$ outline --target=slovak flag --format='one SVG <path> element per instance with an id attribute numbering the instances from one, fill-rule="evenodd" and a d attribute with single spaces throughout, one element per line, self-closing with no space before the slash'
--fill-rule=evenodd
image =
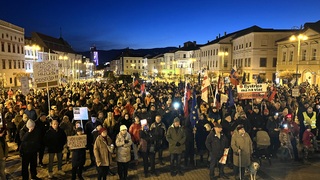
<path id="1" fill-rule="evenodd" d="M 230 73 L 230 81 L 233 85 L 237 86 L 239 83 L 237 71 L 237 68 L 235 64 Z"/>

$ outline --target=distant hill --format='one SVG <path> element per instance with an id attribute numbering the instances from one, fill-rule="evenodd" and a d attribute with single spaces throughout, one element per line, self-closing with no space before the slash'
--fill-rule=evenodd
<path id="1" fill-rule="evenodd" d="M 121 55 L 123 53 L 128 55 L 137 56 L 142 56 L 142 57 L 147 55 L 151 57 L 161 54 L 162 54 L 178 49 L 177 47 L 164 47 L 166 48 L 162 48 L 144 49 L 129 49 L 129 48 L 113 50 L 96 50 L 98 51 L 99 61 L 99 65 L 103 65 L 104 63 L 109 62 L 113 60 L 118 59 Z M 77 52 L 79 53 L 83 55 L 83 56 L 90 57 L 90 51 L 85 51 L 87 52 Z"/>

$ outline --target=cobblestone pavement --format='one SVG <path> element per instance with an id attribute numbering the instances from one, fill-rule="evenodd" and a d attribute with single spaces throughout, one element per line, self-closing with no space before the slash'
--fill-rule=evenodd
<path id="1" fill-rule="evenodd" d="M 262 160 L 262 165 L 258 173 L 257 179 L 261 179 L 280 180 L 280 179 L 293 180 L 317 179 L 320 174 L 320 154 L 315 154 L 308 162 L 304 162 L 287 161 L 283 162 L 277 159 L 273 159 L 270 166 L 267 160 Z M 144 178 L 142 162 L 140 158 L 139 164 L 135 169 L 133 164 L 130 164 L 129 169 L 129 180 L 147 179 L 154 180 L 159 179 L 172 180 L 170 179 L 181 180 L 209 180 L 209 170 L 206 162 L 200 163 L 199 161 L 199 157 L 197 157 L 197 167 L 184 167 L 184 175 L 179 177 L 179 175 L 172 177 L 170 174 L 170 163 L 168 158 L 169 154 L 168 151 L 164 151 L 165 165 L 156 164 L 156 168 L 161 176 L 151 176 L 147 178 Z M 21 180 L 21 161 L 18 152 L 10 151 L 6 164 L 6 170 L 10 180 Z M 71 179 L 71 163 L 64 162 L 62 169 L 67 173 L 63 176 L 54 176 L 54 180 L 62 179 L 67 180 Z M 97 173 L 95 168 L 91 168 L 83 172 L 83 175 L 86 180 L 97 179 Z M 38 177 L 46 180 L 48 175 L 46 168 L 37 167 Z M 232 169 L 225 167 L 225 172 L 230 179 L 234 179 Z M 119 179 L 117 175 L 113 176 L 108 176 L 108 180 L 117 180 Z M 111 167 L 112 171 L 116 172 L 118 168 L 115 167 L 116 163 L 113 163 Z M 48 154 L 46 154 L 44 158 L 44 163 L 48 164 Z M 11 150 L 16 148 L 15 144 L 10 143 L 9 146 Z M 87 152 L 87 158 L 86 165 L 91 164 Z M 250 179 L 248 173 L 246 173 L 246 179 Z M 55 163 L 54 174 L 57 170 Z M 218 170 L 216 167 L 216 174 L 218 174 Z"/>

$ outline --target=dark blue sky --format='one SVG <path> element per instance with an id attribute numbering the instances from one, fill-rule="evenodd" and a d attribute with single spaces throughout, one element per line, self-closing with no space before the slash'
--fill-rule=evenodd
<path id="1" fill-rule="evenodd" d="M 24 0 L 20 0 L 10 1 L 8 0 L 1 3 L 0 10 L 0 19 L 25 28 L 27 37 L 34 31 L 55 37 L 59 37 L 61 26 L 63 38 L 69 42 L 76 51 L 84 51 L 89 50 L 89 47 L 94 44 L 101 50 L 120 49 L 128 47 L 136 49 L 141 48 L 151 48 L 183 45 L 183 42 L 190 41 L 196 41 L 200 44 L 204 44 L 209 40 L 213 40 L 220 33 L 221 35 L 225 32 L 229 33 L 255 25 L 265 28 L 286 29 L 302 25 L 306 22 L 314 22 L 320 20 L 320 1 L 316 0 L 293 0 L 284 2 L 277 0 L 271 0 L 267 1 L 259 0 L 248 0 L 244 1 L 234 0 L 225 0 L 221 1 L 207 0 L 111 0 L 79 0 L 75 1 L 67 0 L 53 0 L 55 1 L 37 0 L 30 1 Z"/>

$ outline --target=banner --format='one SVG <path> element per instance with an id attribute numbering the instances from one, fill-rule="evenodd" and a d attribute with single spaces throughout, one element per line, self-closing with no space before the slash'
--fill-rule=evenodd
<path id="1" fill-rule="evenodd" d="M 67 136 L 67 145 L 71 150 L 74 149 L 86 148 L 87 143 L 87 139 L 86 135 L 77 135 L 75 136 Z"/>
<path id="2" fill-rule="evenodd" d="M 248 99 L 265 98 L 267 95 L 267 84 L 240 84 L 242 85 L 237 85 L 238 98 L 241 99 Z"/>
<path id="3" fill-rule="evenodd" d="M 40 88 L 45 87 L 48 85 L 49 87 L 53 87 L 58 86 L 59 76 L 59 72 L 58 61 L 44 61 L 42 62 L 35 62 L 33 65 L 33 71 L 34 81 L 37 87 Z"/>

